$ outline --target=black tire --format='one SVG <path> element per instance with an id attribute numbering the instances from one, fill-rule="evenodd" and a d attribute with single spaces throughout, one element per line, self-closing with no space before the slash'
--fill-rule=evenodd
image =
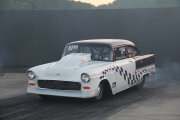
<path id="1" fill-rule="evenodd" d="M 39 97 L 42 99 L 47 99 L 51 97 L 47 95 L 40 95 L 39 93 Z"/>
<path id="2" fill-rule="evenodd" d="M 102 83 L 100 83 L 98 87 L 98 91 L 97 95 L 93 98 L 95 101 L 101 100 L 103 96 L 104 92 L 104 87 Z"/>
<path id="3" fill-rule="evenodd" d="M 142 78 L 142 81 L 140 83 L 135 86 L 135 88 L 140 89 L 142 89 L 145 83 L 147 76 L 145 74 Z"/>

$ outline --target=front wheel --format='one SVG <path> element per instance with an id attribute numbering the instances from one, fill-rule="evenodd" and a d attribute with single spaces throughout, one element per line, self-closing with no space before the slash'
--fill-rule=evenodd
<path id="1" fill-rule="evenodd" d="M 98 100 L 102 99 L 104 92 L 104 88 L 102 83 L 101 82 L 98 86 L 97 90 L 97 94 L 94 98 L 94 100 L 98 101 Z"/>

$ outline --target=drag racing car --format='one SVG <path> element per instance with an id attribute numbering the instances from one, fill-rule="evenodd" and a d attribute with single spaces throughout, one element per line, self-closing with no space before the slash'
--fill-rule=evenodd
<path id="1" fill-rule="evenodd" d="M 134 43 L 130 41 L 126 40 L 118 39 L 93 39 L 91 40 L 84 40 L 72 42 L 66 45 L 61 59 L 58 61 L 45 64 L 33 67 L 27 70 L 28 83 L 27 92 L 28 93 L 38 94 L 41 98 L 46 98 L 49 96 L 62 96 L 67 97 L 88 98 L 92 98 L 99 101 L 102 97 L 108 93 L 113 95 L 119 92 L 131 87 L 142 88 L 146 80 L 146 78 L 155 73 L 155 54 L 150 54 L 144 55 L 140 54 L 138 49 Z"/>

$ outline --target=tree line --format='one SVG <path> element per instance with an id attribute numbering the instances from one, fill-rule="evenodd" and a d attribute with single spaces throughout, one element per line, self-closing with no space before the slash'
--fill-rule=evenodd
<path id="1" fill-rule="evenodd" d="M 114 9 L 133 8 L 152 8 L 171 7 L 180 7 L 180 0 L 117 0 L 111 4 L 107 5 L 102 5 L 98 7 L 96 7 L 90 4 L 79 2 L 75 2 L 71 0 L 0 0 L 0 10 L 59 10 L 78 9 Z"/>

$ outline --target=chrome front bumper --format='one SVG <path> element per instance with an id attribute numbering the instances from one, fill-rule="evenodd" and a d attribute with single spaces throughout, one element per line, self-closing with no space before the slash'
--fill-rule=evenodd
<path id="1" fill-rule="evenodd" d="M 45 95 L 60 96 L 69 97 L 84 98 L 91 98 L 96 96 L 97 92 L 97 90 L 91 90 L 93 89 L 85 90 L 78 91 L 74 90 L 58 90 L 54 89 L 40 88 L 36 86 L 32 87 L 28 87 L 27 89 L 27 93 L 40 94 Z"/>

